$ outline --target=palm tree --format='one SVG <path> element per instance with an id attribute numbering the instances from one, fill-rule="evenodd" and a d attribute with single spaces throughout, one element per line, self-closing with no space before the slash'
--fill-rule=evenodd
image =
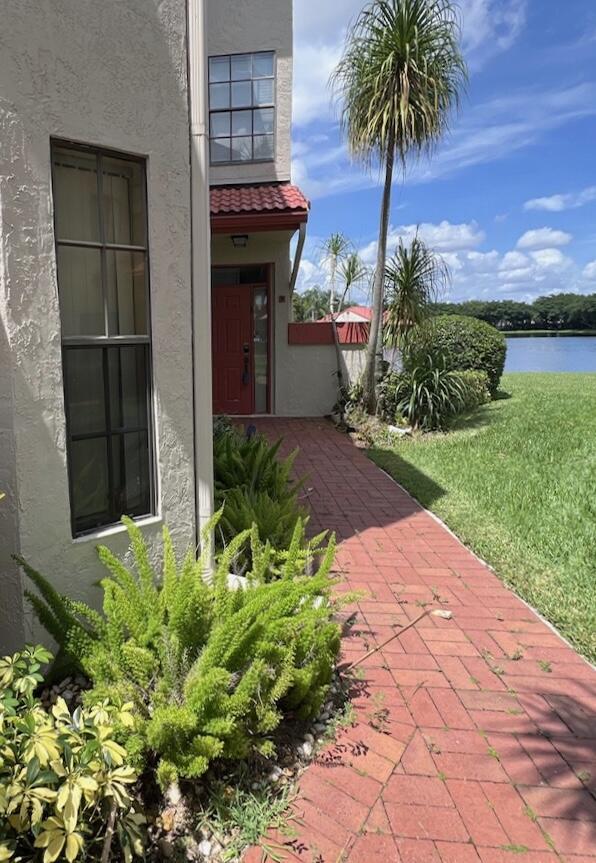
<path id="1" fill-rule="evenodd" d="M 377 398 L 376 389 L 382 370 L 382 320 L 386 253 L 392 186 L 395 163 L 397 158 L 405 171 L 407 156 L 429 152 L 446 131 L 452 109 L 458 105 L 461 91 L 467 79 L 466 65 L 461 52 L 459 18 L 453 0 L 372 0 L 362 11 L 348 34 L 343 55 L 332 77 L 335 94 L 341 104 L 341 117 L 351 153 L 369 167 L 376 165 L 385 170 L 384 188 L 381 207 L 376 266 L 373 288 L 373 310 L 363 383 L 365 405 L 371 412 L 375 410 Z"/>
<path id="2" fill-rule="evenodd" d="M 430 303 L 436 302 L 450 280 L 450 272 L 443 258 L 428 247 L 416 233 L 408 247 L 401 239 L 393 257 L 385 266 L 385 286 L 386 308 L 383 332 L 385 344 L 403 350 L 412 331 L 424 324 L 428 316 Z"/>
<path id="3" fill-rule="evenodd" d="M 368 267 L 365 265 L 357 252 L 352 252 L 341 261 L 339 268 L 340 276 L 344 285 L 344 293 L 339 305 L 340 312 L 345 301 L 349 304 L 351 295 L 352 288 L 361 283 L 366 279 L 369 273 Z"/>
<path id="4" fill-rule="evenodd" d="M 336 281 L 338 268 L 349 252 L 351 245 L 350 241 L 340 232 L 336 232 L 331 234 L 323 244 L 323 261 L 329 265 L 330 285 L 330 295 L 329 312 L 333 315 L 335 311 Z"/>

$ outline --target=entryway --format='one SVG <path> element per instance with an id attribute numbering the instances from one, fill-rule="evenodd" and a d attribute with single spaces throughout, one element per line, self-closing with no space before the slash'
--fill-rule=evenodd
<path id="1" fill-rule="evenodd" d="M 213 267 L 212 272 L 212 344 L 213 366 L 213 414 L 242 415 L 265 414 L 270 411 L 270 320 L 269 311 L 271 278 L 269 265 L 237 267 Z"/>

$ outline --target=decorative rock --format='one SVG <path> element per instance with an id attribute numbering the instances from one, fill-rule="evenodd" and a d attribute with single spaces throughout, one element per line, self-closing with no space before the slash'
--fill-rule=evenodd
<path id="1" fill-rule="evenodd" d="M 278 782 L 282 775 L 282 769 L 277 765 L 275 765 L 272 770 L 268 777 L 271 782 Z"/>
<path id="2" fill-rule="evenodd" d="M 305 740 L 298 748 L 299 753 L 305 758 L 308 759 L 312 756 L 313 752 L 313 744 L 310 742 Z"/>
<path id="3" fill-rule="evenodd" d="M 213 845 L 208 839 L 204 839 L 199 843 L 198 848 L 199 852 L 206 858 L 208 858 L 212 855 Z"/>
<path id="4" fill-rule="evenodd" d="M 308 733 L 307 732 L 304 736 L 304 738 L 305 742 L 314 743 L 314 737 L 312 734 Z"/>

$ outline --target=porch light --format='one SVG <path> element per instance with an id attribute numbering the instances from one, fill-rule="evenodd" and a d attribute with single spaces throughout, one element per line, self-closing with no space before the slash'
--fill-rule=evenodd
<path id="1" fill-rule="evenodd" d="M 232 235 L 231 238 L 234 248 L 243 248 L 247 247 L 248 243 L 248 235 Z"/>

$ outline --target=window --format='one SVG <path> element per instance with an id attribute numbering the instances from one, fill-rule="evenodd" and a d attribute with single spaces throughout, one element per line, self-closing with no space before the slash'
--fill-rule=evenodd
<path id="1" fill-rule="evenodd" d="M 72 527 L 74 536 L 117 522 L 125 514 L 133 517 L 151 514 L 154 505 L 153 458 L 151 418 L 151 363 L 145 161 L 108 152 L 56 143 L 52 145 L 52 161 L 57 267 L 62 333 L 63 364 Z"/>
<path id="2" fill-rule="evenodd" d="M 275 52 L 261 52 L 251 54 L 211 57 L 209 62 L 210 151 L 212 164 L 274 160 L 275 88 Z"/>

